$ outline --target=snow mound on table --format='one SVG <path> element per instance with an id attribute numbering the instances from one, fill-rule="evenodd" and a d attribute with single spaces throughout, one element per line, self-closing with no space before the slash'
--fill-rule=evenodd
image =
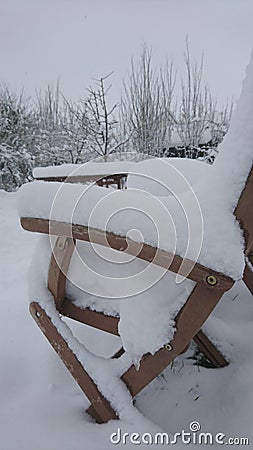
<path id="1" fill-rule="evenodd" d="M 33 171 L 33 178 L 59 177 L 71 176 L 94 175 L 106 175 L 123 173 L 127 173 L 131 169 L 135 162 L 123 161 L 116 161 L 114 162 L 89 162 L 82 164 L 64 164 L 56 166 L 51 166 L 36 168 Z"/>

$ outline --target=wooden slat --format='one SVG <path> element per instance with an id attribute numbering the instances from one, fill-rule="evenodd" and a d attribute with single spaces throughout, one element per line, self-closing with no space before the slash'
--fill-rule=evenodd
<path id="1" fill-rule="evenodd" d="M 215 276 L 217 280 L 216 289 L 224 292 L 232 287 L 234 281 L 230 278 L 220 273 L 196 263 L 193 266 L 192 261 L 184 259 L 179 256 L 151 246 L 147 244 L 142 244 L 140 250 L 140 243 L 135 242 L 113 233 L 106 232 L 96 229 L 94 229 L 79 225 L 72 225 L 64 222 L 50 221 L 46 219 L 25 218 L 21 218 L 21 224 L 23 228 L 29 231 L 44 233 L 46 234 L 67 236 L 86 241 L 90 241 L 92 236 L 92 242 L 98 244 L 110 247 L 119 251 L 124 251 L 129 254 L 137 255 L 138 258 L 151 262 L 161 267 L 167 268 L 174 273 L 180 273 L 180 268 L 183 261 L 193 267 L 190 274 L 186 277 L 196 282 L 205 282 L 207 275 Z"/>
<path id="2" fill-rule="evenodd" d="M 69 347 L 54 325 L 49 317 L 37 302 L 33 302 L 30 306 L 30 311 L 34 319 L 48 340 L 63 362 L 82 390 L 88 398 L 92 405 L 95 411 L 96 417 L 100 419 L 100 422 L 106 422 L 112 419 L 117 419 L 116 413 L 98 389 L 96 385 L 85 370 L 73 352 Z"/>
<path id="3" fill-rule="evenodd" d="M 61 305 L 64 300 L 65 296 L 66 276 L 75 246 L 75 243 L 72 238 L 58 237 L 54 246 L 49 266 L 48 275 L 48 288 L 54 297 L 57 308 L 60 309 Z"/>
<path id="4" fill-rule="evenodd" d="M 155 355 L 147 354 L 142 358 L 139 370 L 135 369 L 133 364 L 122 377 L 133 397 L 147 385 L 167 367 L 182 351 L 189 343 L 199 330 L 217 304 L 223 293 L 215 288 L 208 287 L 202 283 L 196 286 L 189 297 L 186 303 L 181 310 L 176 319 L 176 332 L 171 343 L 172 349 L 170 352 L 164 348 L 160 349 Z"/>
<path id="5" fill-rule="evenodd" d="M 195 342 L 199 348 L 209 360 L 216 368 L 225 367 L 229 364 L 222 354 L 221 354 L 211 341 L 208 338 L 202 330 L 201 330 L 195 335 L 194 340 Z"/>
<path id="6" fill-rule="evenodd" d="M 87 309 L 83 309 L 79 307 L 72 303 L 70 299 L 65 299 L 62 305 L 60 312 L 65 316 L 85 324 L 117 336 L 119 336 L 118 329 L 118 324 L 119 320 L 117 317 L 106 315 L 100 312 L 94 311 Z"/>
<path id="7" fill-rule="evenodd" d="M 117 359 L 121 357 L 125 352 L 124 348 L 122 346 L 112 357 L 113 359 Z"/>
<path id="8" fill-rule="evenodd" d="M 86 413 L 87 413 L 97 422 L 95 423 L 102 424 L 104 423 L 100 416 L 97 413 L 95 409 L 92 404 L 91 404 L 87 410 L 86 409 Z"/>

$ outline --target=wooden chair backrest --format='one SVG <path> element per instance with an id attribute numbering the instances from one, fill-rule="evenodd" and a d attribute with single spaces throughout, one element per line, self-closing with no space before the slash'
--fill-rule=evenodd
<path id="1" fill-rule="evenodd" d="M 237 219 L 240 223 L 241 228 L 243 229 L 245 242 L 245 255 L 248 256 L 253 248 L 253 166 L 252 166 L 246 183 L 244 188 L 242 192 L 234 213 Z"/>

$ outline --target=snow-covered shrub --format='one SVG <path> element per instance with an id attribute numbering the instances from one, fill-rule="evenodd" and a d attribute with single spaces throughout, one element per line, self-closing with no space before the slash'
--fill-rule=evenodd
<path id="1" fill-rule="evenodd" d="M 33 146 L 34 138 L 33 133 L 32 118 L 28 101 L 24 99 L 23 95 L 14 93 L 6 86 L 0 87 L 0 187 L 9 190 L 13 190 L 21 185 L 30 178 L 32 162 L 33 156 L 31 150 Z"/>

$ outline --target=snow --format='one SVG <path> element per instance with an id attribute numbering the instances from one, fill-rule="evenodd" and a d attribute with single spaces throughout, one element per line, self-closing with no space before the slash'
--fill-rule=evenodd
<path id="1" fill-rule="evenodd" d="M 170 165 L 180 172 L 190 185 L 194 186 L 210 172 L 210 165 L 197 160 L 182 158 L 152 158 L 154 159 L 149 159 L 136 163 L 134 170 L 128 177 L 127 182 L 127 188 L 140 189 L 150 193 L 156 196 L 167 196 L 171 194 L 170 189 L 171 189 L 170 182 L 168 175 L 169 168 L 166 164 L 162 164 L 163 162 Z M 178 186 L 179 193 L 181 190 L 186 190 L 188 186 L 182 182 L 182 186 Z"/>
<path id="2" fill-rule="evenodd" d="M 253 133 L 253 52 L 252 50 L 251 59 L 246 70 L 246 76 L 243 82 L 241 95 L 237 105 L 237 108 L 233 115 L 229 131 L 222 142 L 219 147 L 219 153 L 213 166 L 213 182 L 222 193 L 224 199 L 230 208 L 230 210 L 234 210 L 239 198 L 244 185 L 253 163 L 252 139 Z"/>
<path id="3" fill-rule="evenodd" d="M 182 146 L 182 137 L 181 139 L 180 134 L 177 130 L 173 130 L 170 142 L 170 147 L 178 147 Z M 200 139 L 199 144 L 204 145 L 211 141 L 212 137 L 211 133 L 208 127 L 206 129 L 202 131 Z M 192 122 L 196 122 L 201 121 L 201 118 L 197 117 L 196 117 L 192 119 Z"/>
<path id="4" fill-rule="evenodd" d="M 0 272 L 1 292 L 5 294 L 2 299 L 0 320 L 1 336 L 0 356 L 1 360 L 0 386 L 1 450 L 82 450 L 86 448 L 93 450 L 116 448 L 110 441 L 110 436 L 120 428 L 122 433 L 147 433 L 167 432 L 171 435 L 182 430 L 189 431 L 189 423 L 197 420 L 201 425 L 201 430 L 213 433 L 223 432 L 227 436 L 244 436 L 253 441 L 252 425 L 253 409 L 252 376 L 253 365 L 252 344 L 253 335 L 252 324 L 253 316 L 252 297 L 241 282 L 236 283 L 233 289 L 226 294 L 206 324 L 205 331 L 216 336 L 221 348 L 229 355 L 230 365 L 224 369 L 207 369 L 193 365 L 193 361 L 187 358 L 192 355 L 193 349 L 178 358 L 173 365 L 165 370 L 163 374 L 137 396 L 135 407 L 127 419 L 97 426 L 85 412 L 89 403 L 53 351 L 28 313 L 27 273 L 33 253 L 41 238 L 36 234 L 26 232 L 20 228 L 15 205 L 17 194 L 4 193 L 0 191 L 0 243 L 1 249 Z M 115 352 L 121 345 L 118 338 L 72 322 L 73 334 L 84 341 L 89 351 L 107 357 Z M 127 437 L 126 445 L 121 443 L 117 447 L 136 448 Z M 182 450 L 186 446 L 178 443 L 174 448 Z M 106 379 L 108 367 L 103 371 Z M 139 448 L 147 448 L 143 443 Z M 187 445 L 193 449 L 197 445 Z M 157 445 L 157 449 L 165 446 Z"/>

